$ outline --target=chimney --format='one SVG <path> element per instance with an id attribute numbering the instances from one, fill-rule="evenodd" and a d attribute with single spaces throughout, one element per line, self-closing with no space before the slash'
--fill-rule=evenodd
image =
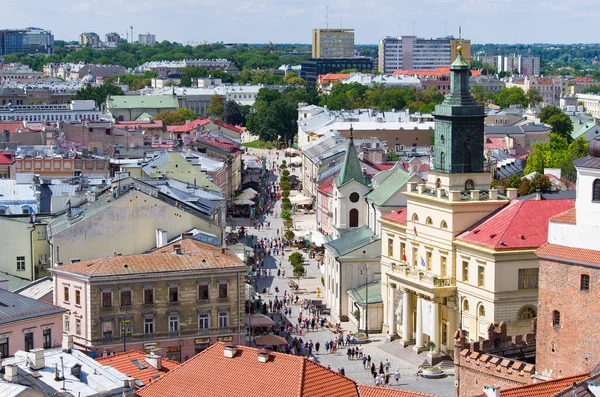
<path id="1" fill-rule="evenodd" d="M 500 397 L 500 386 L 492 385 L 484 385 L 484 386 L 483 390 L 486 397 Z"/>
<path id="2" fill-rule="evenodd" d="M 506 194 L 509 200 L 511 200 L 511 201 L 517 198 L 518 190 L 515 188 L 507 188 L 506 190 Z"/>
<path id="3" fill-rule="evenodd" d="M 174 252 L 178 255 L 181 255 L 182 254 L 181 245 L 179 244 L 174 244 L 173 247 Z"/>
<path id="4" fill-rule="evenodd" d="M 17 373 L 18 368 L 16 364 L 8 364 L 4 366 L 4 373 L 5 371 L 4 377 L 4 381 L 12 383 L 17 381 L 18 374 Z"/>
<path id="5" fill-rule="evenodd" d="M 145 355 L 145 361 L 150 365 L 155 368 L 155 369 L 160 371 L 162 368 L 162 357 L 154 352 L 149 353 L 151 354 Z"/>
<path id="6" fill-rule="evenodd" d="M 35 348 L 37 349 L 33 349 L 28 352 L 28 357 L 30 364 L 30 368 L 33 370 L 39 370 L 45 368 L 45 359 L 44 354 L 45 350 L 42 348 Z"/>
<path id="7" fill-rule="evenodd" d="M 193 238 L 194 234 L 190 232 L 186 232 L 181 234 L 181 238 L 182 240 L 186 239 L 190 239 Z"/>
<path id="8" fill-rule="evenodd" d="M 263 348 L 258 351 L 258 361 L 264 363 L 268 362 L 270 355 L 270 350 Z"/>
<path id="9" fill-rule="evenodd" d="M 237 347 L 235 344 L 231 343 L 228 343 L 224 345 L 224 356 L 228 358 L 234 358 L 237 352 Z"/>
<path id="10" fill-rule="evenodd" d="M 74 347 L 73 340 L 73 336 L 65 333 L 63 335 L 62 344 L 62 348 L 63 352 L 69 352 Z"/>

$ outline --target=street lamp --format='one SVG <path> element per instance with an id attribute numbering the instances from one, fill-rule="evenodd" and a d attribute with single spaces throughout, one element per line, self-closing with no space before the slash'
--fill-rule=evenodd
<path id="1" fill-rule="evenodd" d="M 368 339 L 368 306 L 369 308 L 368 299 L 368 265 L 366 264 L 361 264 L 359 267 L 362 276 L 364 271 L 365 279 L 365 285 L 366 289 L 365 298 L 365 335 Z"/>

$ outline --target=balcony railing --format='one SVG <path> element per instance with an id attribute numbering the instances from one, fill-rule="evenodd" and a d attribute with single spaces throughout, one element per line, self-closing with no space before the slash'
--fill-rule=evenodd
<path id="1" fill-rule="evenodd" d="M 238 333 L 238 327 L 228 327 L 226 328 L 218 328 L 183 330 L 176 332 L 167 332 L 148 334 L 140 334 L 128 335 L 126 339 L 129 342 L 139 342 L 172 339 L 174 338 L 196 336 L 209 336 L 227 334 Z M 106 335 L 104 337 L 92 340 L 93 345 L 98 345 L 120 343 L 123 341 L 123 336 L 112 336 Z M 243 325 L 240 330 L 245 331 L 245 327 Z"/>
<path id="2" fill-rule="evenodd" d="M 420 284 L 427 287 L 434 288 L 455 287 L 455 278 L 451 277 L 440 277 L 431 272 L 419 267 L 402 263 L 400 264 L 392 264 L 392 272 L 401 274 L 405 279 L 418 282 Z"/>

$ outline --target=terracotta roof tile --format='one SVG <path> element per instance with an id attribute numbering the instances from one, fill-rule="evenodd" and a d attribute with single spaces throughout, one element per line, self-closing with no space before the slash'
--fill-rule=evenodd
<path id="1" fill-rule="evenodd" d="M 128 376 L 142 381 L 146 385 L 157 379 L 159 379 L 154 377 L 159 377 L 178 367 L 180 363 L 170 360 L 166 358 L 162 358 L 162 369 L 158 370 L 148 363 L 145 359 L 145 353 L 135 350 L 131 350 L 104 357 L 97 358 L 96 361 L 104 365 L 111 366 L 111 367 Z M 132 360 L 139 360 L 146 368 L 141 370 Z"/>
<path id="2" fill-rule="evenodd" d="M 573 208 L 568 210 L 562 213 L 556 215 L 550 218 L 549 220 L 553 222 L 576 224 L 576 209 L 575 207 Z"/>
<path id="3" fill-rule="evenodd" d="M 571 247 L 547 243 L 536 250 L 536 254 L 540 257 L 547 259 L 552 259 L 561 260 L 582 262 L 600 265 L 600 250 L 594 250 Z"/>
<path id="4" fill-rule="evenodd" d="M 249 396 L 260 397 L 286 396 L 345 397 L 358 396 L 357 386 L 353 381 L 302 357 L 279 353 L 270 353 L 270 359 L 265 363 L 259 362 L 257 355 L 258 350 L 250 347 L 238 346 L 236 355 L 232 358 L 224 357 L 224 343 L 216 343 L 154 382 L 138 391 L 138 397 L 162 397 L 166 396 L 193 397 L 205 395 L 215 397 Z"/>
<path id="5" fill-rule="evenodd" d="M 536 383 L 529 385 L 500 390 L 500 397 L 550 397 L 566 389 L 571 387 L 573 383 L 581 381 L 589 377 L 589 373 L 574 376 L 561 378 L 553 380 Z"/>
<path id="6" fill-rule="evenodd" d="M 498 250 L 513 249 L 537 248 L 546 243 L 548 236 L 548 221 L 551 217 L 574 207 L 575 199 L 563 199 L 561 200 L 515 200 L 506 206 L 496 211 L 458 235 L 455 239 L 478 245 Z"/>
<path id="7" fill-rule="evenodd" d="M 12 156 L 12 154 L 10 153 L 0 153 L 0 165 L 11 165 L 15 163 L 16 161 Z"/>
<path id="8" fill-rule="evenodd" d="M 198 120 L 189 121 L 184 124 L 173 129 L 174 134 L 175 133 L 188 133 L 195 129 L 196 129 L 200 126 L 201 127 L 206 125 L 210 123 L 210 120 L 206 119 L 196 119 Z"/>
<path id="9" fill-rule="evenodd" d="M 167 245 L 157 250 L 147 254 L 143 254 L 120 256 L 113 256 L 84 261 L 53 268 L 53 271 L 73 273 L 89 277 L 119 275 L 127 275 L 158 272 L 183 271 L 210 269 L 224 269 L 237 270 L 246 268 L 242 261 L 227 249 L 223 254 L 218 247 L 191 239 L 185 239 Z M 175 253 L 174 248 L 176 244 L 180 244 L 182 254 Z"/>
<path id="10" fill-rule="evenodd" d="M 405 208 L 400 208 L 402 209 L 393 212 L 387 215 L 382 217 L 382 219 L 383 219 L 399 223 L 405 225 L 407 224 L 407 209 Z"/>
<path id="11" fill-rule="evenodd" d="M 434 395 L 417 392 L 401 390 L 389 388 L 377 387 L 373 386 L 359 385 L 360 396 L 363 397 L 437 397 Z"/>
<path id="12" fill-rule="evenodd" d="M 213 123 L 218 126 L 225 128 L 225 129 L 239 133 L 243 132 L 243 129 L 240 127 L 227 123 L 223 122 L 219 120 L 214 120 Z"/>

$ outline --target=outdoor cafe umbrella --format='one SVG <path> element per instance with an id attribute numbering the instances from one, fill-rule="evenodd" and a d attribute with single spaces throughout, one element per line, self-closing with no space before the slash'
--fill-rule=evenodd
<path id="1" fill-rule="evenodd" d="M 269 318 L 269 317 L 262 314 L 251 314 L 248 319 L 248 323 L 249 327 L 262 327 L 275 326 L 276 324 L 273 320 Z"/>
<path id="2" fill-rule="evenodd" d="M 240 198 L 242 199 L 237 199 L 233 201 L 233 204 L 238 205 L 254 205 L 255 203 L 254 201 L 244 198 Z"/>
<path id="3" fill-rule="evenodd" d="M 256 193 L 244 192 L 243 192 L 237 196 L 236 199 L 253 199 L 256 195 Z"/>
<path id="4" fill-rule="evenodd" d="M 250 187 L 245 189 L 241 192 L 244 193 L 248 193 L 256 195 L 258 192 Z"/>
<path id="5" fill-rule="evenodd" d="M 267 335 L 264 335 L 256 338 L 254 342 L 258 346 L 276 346 L 287 345 L 288 343 L 283 337 L 275 335 L 269 335 L 271 334 Z"/>
<path id="6" fill-rule="evenodd" d="M 293 154 L 297 154 L 298 152 L 298 150 L 293 148 L 288 148 L 283 151 L 286 153 Z"/>

